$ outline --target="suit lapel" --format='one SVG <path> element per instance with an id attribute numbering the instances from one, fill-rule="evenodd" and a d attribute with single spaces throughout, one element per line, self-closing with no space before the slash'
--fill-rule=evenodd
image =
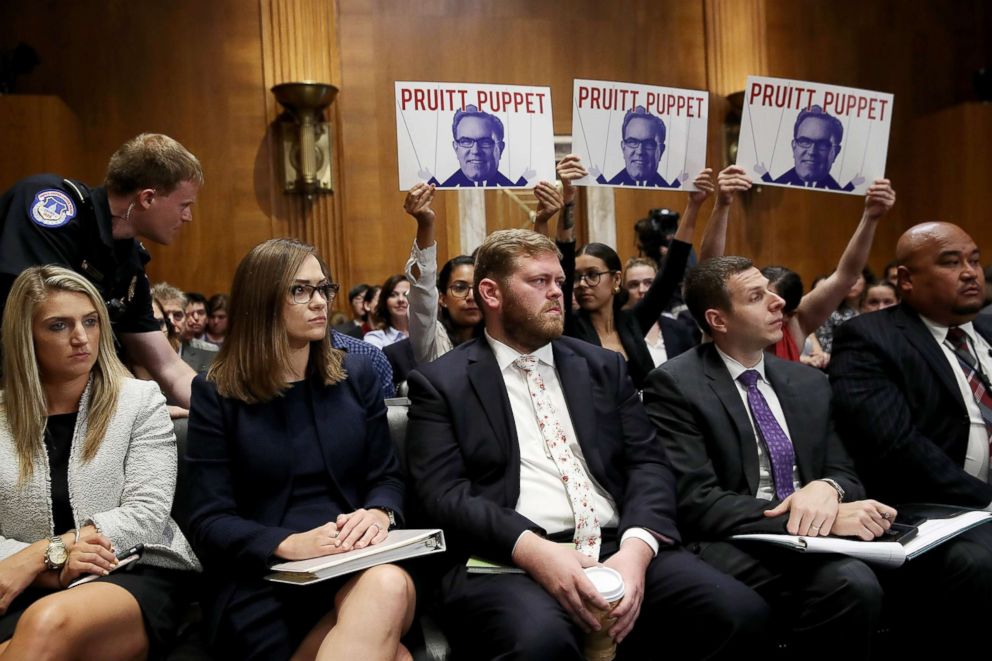
<path id="1" fill-rule="evenodd" d="M 736 427 L 740 442 L 741 460 L 747 482 L 752 494 L 757 494 L 759 479 L 759 471 L 756 441 L 753 428 L 737 387 L 716 350 L 715 345 L 710 344 L 704 354 L 703 370 L 710 386 L 718 398 Z"/>
<path id="2" fill-rule="evenodd" d="M 775 357 L 766 353 L 765 360 L 765 372 L 783 410 L 788 429 L 788 435 L 792 443 L 802 485 L 811 480 L 810 476 L 820 473 L 813 466 L 814 458 L 812 450 L 814 442 L 809 435 L 814 431 L 804 424 L 805 418 L 803 414 L 804 406 L 801 394 L 795 391 L 790 382 L 788 376 L 779 369 L 781 361 Z"/>
<path id="3" fill-rule="evenodd" d="M 558 373 L 568 411 L 576 437 L 590 470 L 593 475 L 602 476 L 605 472 L 598 449 L 595 435 L 596 425 L 596 414 L 594 397 L 587 360 L 559 342 L 552 342 L 556 370 Z"/>
<path id="4" fill-rule="evenodd" d="M 964 402 L 954 374 L 946 357 L 930 331 L 918 314 L 903 305 L 899 308 L 894 316 L 896 325 L 901 329 L 905 336 L 914 346 L 936 374 L 939 380 L 955 400 L 964 406 Z"/>
<path id="5" fill-rule="evenodd" d="M 479 338 L 469 349 L 469 358 L 467 368 L 469 380 L 496 438 L 511 462 L 519 463 L 519 452 L 517 435 L 503 378 L 494 354 L 485 339 Z"/>

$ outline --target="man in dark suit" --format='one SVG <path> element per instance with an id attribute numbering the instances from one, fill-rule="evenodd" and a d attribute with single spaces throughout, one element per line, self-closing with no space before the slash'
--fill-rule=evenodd
<path id="1" fill-rule="evenodd" d="M 990 351 L 992 324 L 975 319 L 985 296 L 978 246 L 961 228 L 948 223 L 930 222 L 909 228 L 897 241 L 898 284 L 903 304 L 850 319 L 836 330 L 829 372 L 833 388 L 836 425 L 870 494 L 894 503 L 931 502 L 992 509 L 992 487 L 989 483 L 989 440 L 992 427 L 985 388 L 992 370 Z M 941 576 L 940 592 L 931 600 L 932 615 L 925 624 L 935 631 L 982 631 L 992 610 L 992 525 L 987 524 L 964 533 L 910 563 L 918 573 Z"/>
<path id="2" fill-rule="evenodd" d="M 685 281 L 685 299 L 695 319 L 713 339 L 667 362 L 651 374 L 644 395 L 645 406 L 661 437 L 678 479 L 679 528 L 704 560 L 748 584 L 778 609 L 781 621 L 792 628 L 797 648 L 817 658 L 868 657 L 881 612 L 882 591 L 876 576 L 862 561 L 842 556 L 803 556 L 752 542 L 735 542 L 728 539 L 733 534 L 763 532 L 817 536 L 840 535 L 872 540 L 888 530 L 896 510 L 877 502 L 864 500 L 864 491 L 830 419 L 830 386 L 821 372 L 796 362 L 781 360 L 764 351 L 782 337 L 784 300 L 768 289 L 768 280 L 744 257 L 723 257 L 704 261 L 689 271 Z"/>
<path id="3" fill-rule="evenodd" d="M 665 150 L 666 128 L 662 119 L 647 112 L 642 105 L 626 113 L 623 121 L 621 147 L 626 167 L 608 180 L 601 173 L 597 178 L 597 183 L 615 186 L 635 186 L 659 188 L 678 188 L 682 185 L 678 179 L 669 184 L 658 172 L 658 167 L 661 157 Z"/>
<path id="4" fill-rule="evenodd" d="M 680 548 L 676 524 L 674 482 L 667 458 L 645 414 L 619 354 L 561 335 L 563 329 L 562 272 L 557 251 L 550 239 L 526 230 L 503 230 L 488 237 L 476 254 L 475 297 L 484 315 L 486 334 L 409 373 L 411 406 L 408 438 L 410 473 L 427 514 L 448 535 L 450 568 L 442 581 L 439 604 L 454 651 L 472 658 L 581 660 L 581 630 L 599 626 L 590 609 L 607 605 L 582 570 L 601 562 L 621 573 L 627 592 L 613 612 L 616 622 L 607 626 L 622 655 L 632 659 L 713 657 L 730 654 L 751 643 L 764 629 L 768 606 L 752 591 Z M 464 563 L 472 555 L 519 570 L 512 574 L 468 574 Z"/>
<path id="5" fill-rule="evenodd" d="M 977 245 L 959 226 L 935 222 L 914 226 L 897 241 L 898 286 L 903 304 L 850 320 L 837 329 L 829 372 L 833 387 L 839 430 L 870 493 L 893 502 L 938 502 L 974 508 L 992 508 L 992 486 L 989 482 L 989 432 L 992 420 L 987 419 L 961 363 L 977 361 L 976 378 L 980 386 L 992 372 L 992 323 L 976 316 L 983 304 L 984 282 Z M 962 332 L 966 350 L 960 358 L 950 339 Z"/>

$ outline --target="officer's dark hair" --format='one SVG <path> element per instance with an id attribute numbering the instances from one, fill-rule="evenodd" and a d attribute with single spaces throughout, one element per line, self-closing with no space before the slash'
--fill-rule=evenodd
<path id="1" fill-rule="evenodd" d="M 753 263 L 747 258 L 735 256 L 725 256 L 706 259 L 687 271 L 684 282 L 683 297 L 693 317 L 704 332 L 711 333 L 711 329 L 705 317 L 706 311 L 710 309 L 729 311 L 731 304 L 730 295 L 727 289 L 727 282 L 733 275 L 752 269 Z"/>
<path id="2" fill-rule="evenodd" d="M 166 195 L 172 193 L 181 183 L 189 181 L 201 186 L 204 180 L 202 168 L 197 158 L 174 139 L 162 134 L 143 133 L 123 144 L 112 156 L 108 165 L 104 185 L 111 194 L 126 195 L 148 188 L 155 189 L 159 194 Z"/>
<path id="3" fill-rule="evenodd" d="M 829 129 L 834 138 L 835 145 L 840 145 L 843 137 L 843 126 L 840 120 L 824 111 L 820 106 L 814 105 L 809 108 L 802 110 L 797 117 L 794 127 L 794 138 L 798 137 L 798 130 L 804 120 L 809 118 L 813 118 L 821 120 L 827 123 Z"/>
<path id="4" fill-rule="evenodd" d="M 475 105 L 469 105 L 463 110 L 456 110 L 452 124 L 452 134 L 454 139 L 457 140 L 457 127 L 462 120 L 468 117 L 475 117 L 483 119 L 489 123 L 490 130 L 495 137 L 496 142 L 503 142 L 504 138 L 504 127 L 502 122 L 496 115 L 480 111 Z"/>
<path id="5" fill-rule="evenodd" d="M 789 314 L 796 310 L 801 301 L 804 291 L 803 283 L 799 274 L 783 266 L 770 266 L 761 269 L 762 275 L 769 280 L 769 287 L 773 287 L 775 291 L 784 301 L 783 314 Z"/>
<path id="6" fill-rule="evenodd" d="M 206 309 L 207 304 L 207 300 L 205 296 L 201 293 L 197 292 L 185 292 L 186 306 L 195 303 L 202 303 Z"/>

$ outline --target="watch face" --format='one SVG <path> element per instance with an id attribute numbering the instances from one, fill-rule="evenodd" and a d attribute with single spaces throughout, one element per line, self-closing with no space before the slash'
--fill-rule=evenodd
<path id="1" fill-rule="evenodd" d="M 67 559 L 67 552 L 64 546 L 60 545 L 54 545 L 48 549 L 48 558 L 50 563 L 54 565 L 63 565 Z"/>

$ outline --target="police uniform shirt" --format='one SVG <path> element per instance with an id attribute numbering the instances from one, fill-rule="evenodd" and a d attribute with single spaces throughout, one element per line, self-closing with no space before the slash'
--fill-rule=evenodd
<path id="1" fill-rule="evenodd" d="M 115 240 L 112 235 L 112 220 L 106 191 L 101 188 L 90 189 L 82 184 L 50 174 L 28 177 L 17 183 L 0 198 L 0 304 L 5 305 L 15 278 L 26 268 L 36 265 L 53 264 L 67 267 L 83 275 L 97 288 L 108 307 L 115 334 L 160 331 L 152 313 L 150 289 L 144 266 L 151 258 L 138 241 L 131 239 Z"/>

